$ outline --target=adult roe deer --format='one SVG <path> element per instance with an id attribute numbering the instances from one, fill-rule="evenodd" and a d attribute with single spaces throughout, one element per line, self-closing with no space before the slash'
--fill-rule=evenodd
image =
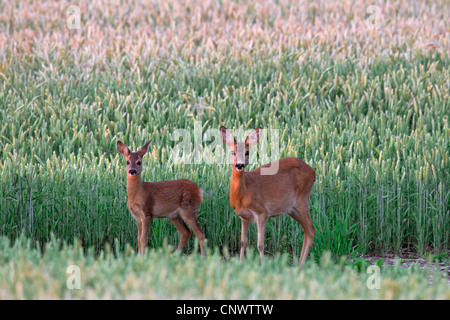
<path id="1" fill-rule="evenodd" d="M 198 238 L 202 256 L 205 254 L 204 244 L 205 236 L 197 221 L 198 208 L 202 201 L 203 190 L 192 181 L 184 179 L 154 182 L 143 182 L 141 178 L 143 156 L 147 153 L 150 141 L 136 152 L 131 152 L 129 148 L 119 140 L 117 146 L 119 153 L 126 158 L 127 164 L 127 192 L 128 198 L 127 205 L 129 210 L 136 220 L 138 228 L 138 243 L 139 251 L 142 255 L 146 248 L 150 222 L 154 218 L 169 218 L 180 233 L 180 241 L 177 250 L 182 250 L 192 233 L 185 223 L 186 221 Z"/>
<path id="2" fill-rule="evenodd" d="M 273 162 L 249 172 L 244 171 L 249 159 L 249 148 L 259 142 L 262 128 L 258 127 L 247 136 L 244 143 L 236 141 L 231 132 L 223 126 L 220 129 L 224 144 L 228 145 L 232 151 L 232 170 L 230 188 L 230 204 L 242 221 L 240 258 L 242 261 L 245 251 L 249 222 L 256 221 L 257 225 L 257 245 L 262 261 L 264 254 L 264 238 L 267 218 L 288 214 L 304 228 L 304 239 L 299 261 L 299 268 L 306 260 L 314 240 L 315 231 L 309 211 L 309 199 L 315 179 L 315 171 L 303 161 L 297 158 L 290 157 L 277 160 L 278 170 L 275 174 L 269 175 L 261 174 L 261 168 L 266 169 L 272 166 Z"/>

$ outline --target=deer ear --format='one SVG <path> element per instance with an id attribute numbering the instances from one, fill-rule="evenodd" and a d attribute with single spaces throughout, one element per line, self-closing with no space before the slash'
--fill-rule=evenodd
<path id="1" fill-rule="evenodd" d="M 148 152 L 148 148 L 150 143 L 151 143 L 151 139 L 150 141 L 146 143 L 143 147 L 138 150 L 137 153 L 142 157 Z"/>
<path id="2" fill-rule="evenodd" d="M 117 142 L 117 146 L 119 153 L 123 156 L 127 156 L 132 152 L 129 149 L 123 142 L 119 141 Z"/>
<path id="3" fill-rule="evenodd" d="M 221 136 L 222 134 L 223 143 L 228 146 L 233 147 L 236 142 L 235 138 L 233 137 L 232 133 L 223 126 L 220 128 Z"/>
<path id="4" fill-rule="evenodd" d="M 251 132 L 250 133 L 247 137 L 245 141 L 245 144 L 250 146 L 254 146 L 255 145 L 259 142 L 261 134 L 261 127 L 257 127 L 256 129 Z"/>

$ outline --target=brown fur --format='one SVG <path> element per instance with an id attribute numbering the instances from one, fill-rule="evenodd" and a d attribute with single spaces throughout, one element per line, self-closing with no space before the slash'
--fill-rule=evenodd
<path id="1" fill-rule="evenodd" d="M 128 200 L 127 205 L 130 211 L 136 220 L 138 227 L 138 238 L 139 252 L 143 255 L 147 242 L 149 224 L 153 218 L 169 218 L 177 229 L 181 236 L 179 245 L 177 249 L 181 251 L 192 233 L 186 225 L 185 222 L 190 226 L 198 238 L 202 255 L 205 254 L 204 247 L 204 242 L 205 236 L 198 224 L 197 219 L 198 208 L 202 201 L 202 189 L 193 182 L 189 180 L 184 179 L 154 182 L 145 182 L 141 180 L 142 164 L 142 158 L 148 150 L 148 143 L 137 152 L 131 152 L 120 140 L 118 143 L 118 150 L 127 159 L 127 190 Z M 134 170 L 136 174 L 130 174 Z"/>
<path id="2" fill-rule="evenodd" d="M 230 187 L 230 204 L 242 221 L 241 242 L 241 259 L 243 258 L 247 241 L 248 225 L 250 221 L 256 221 L 258 230 L 258 249 L 262 259 L 264 255 L 264 243 L 265 225 L 268 218 L 284 214 L 288 214 L 302 226 L 305 232 L 302 250 L 299 260 L 300 267 L 306 259 L 313 242 L 315 231 L 309 212 L 309 199 L 315 179 L 315 170 L 298 158 L 285 158 L 278 160 L 278 171 L 273 175 L 261 175 L 261 167 L 270 167 L 273 163 L 265 165 L 250 172 L 240 171 L 236 168 L 241 168 L 243 160 L 248 166 L 248 156 L 237 155 L 238 149 L 242 149 L 248 154 L 249 147 L 256 144 L 259 140 L 261 127 L 254 130 L 245 141 L 245 148 L 238 148 L 238 142 L 230 137 L 231 133 L 223 126 L 221 130 L 224 142 L 230 146 L 234 151 L 232 158 L 233 163 Z"/>

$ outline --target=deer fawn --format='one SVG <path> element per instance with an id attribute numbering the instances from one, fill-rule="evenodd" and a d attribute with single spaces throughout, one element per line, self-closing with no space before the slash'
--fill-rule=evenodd
<path id="1" fill-rule="evenodd" d="M 202 256 L 205 254 L 204 243 L 205 236 L 197 221 L 198 208 L 202 201 L 202 196 L 203 190 L 192 181 L 184 179 L 154 182 L 142 182 L 141 177 L 143 156 L 147 153 L 149 145 L 151 141 L 146 144 L 136 152 L 131 152 L 129 148 L 119 140 L 117 146 L 119 153 L 126 158 L 127 164 L 127 190 L 128 200 L 127 205 L 130 211 L 136 220 L 138 228 L 138 243 L 139 251 L 142 255 L 146 248 L 150 222 L 154 218 L 169 218 L 179 232 L 181 237 L 177 250 L 182 250 L 192 233 L 186 225 L 185 222 L 190 226 L 195 234 L 198 238 Z"/>
<path id="2" fill-rule="evenodd" d="M 220 129 L 224 144 L 228 145 L 232 151 L 232 170 L 230 188 L 230 204 L 242 221 L 240 258 L 242 261 L 245 251 L 249 222 L 256 221 L 258 234 L 257 243 L 262 262 L 264 254 L 264 238 L 267 219 L 287 213 L 304 228 L 304 239 L 299 261 L 299 267 L 301 268 L 307 257 L 313 242 L 315 231 L 309 211 L 309 199 L 315 179 L 315 171 L 302 160 L 291 157 L 278 160 L 278 172 L 272 175 L 261 175 L 261 168 L 267 168 L 275 163 L 270 163 L 249 172 L 244 171 L 249 159 L 249 148 L 259 142 L 261 131 L 260 126 L 252 131 L 247 137 L 244 143 L 238 143 L 229 130 L 222 126 Z"/>

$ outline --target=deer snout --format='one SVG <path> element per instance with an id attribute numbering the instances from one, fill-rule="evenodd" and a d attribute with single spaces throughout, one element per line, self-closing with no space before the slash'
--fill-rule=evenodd
<path id="1" fill-rule="evenodd" d="M 131 176 L 134 176 L 138 173 L 137 172 L 135 169 L 131 169 L 130 168 L 129 173 Z"/>
<path id="2" fill-rule="evenodd" d="M 236 163 L 235 168 L 239 171 L 240 171 L 244 170 L 245 164 L 241 163 Z"/>

